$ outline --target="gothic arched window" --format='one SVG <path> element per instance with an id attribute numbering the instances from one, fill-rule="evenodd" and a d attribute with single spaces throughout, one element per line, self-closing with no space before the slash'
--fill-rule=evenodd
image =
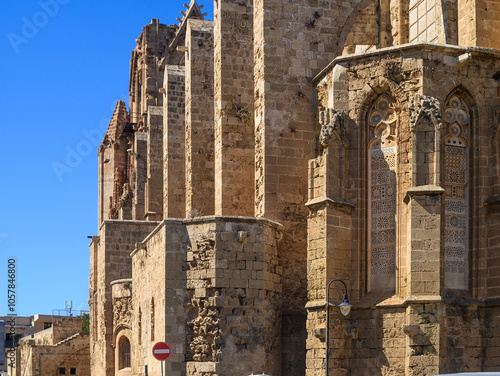
<path id="1" fill-rule="evenodd" d="M 127 337 L 126 336 L 122 336 L 119 340 L 118 347 L 119 345 L 119 369 L 121 369 L 131 367 L 130 347 L 130 343 Z"/>
<path id="2" fill-rule="evenodd" d="M 368 115 L 368 123 L 372 137 L 368 146 L 368 238 L 369 290 L 395 290 L 396 230 L 396 193 L 397 189 L 396 176 L 397 145 L 395 136 L 397 115 L 394 109 L 395 101 L 387 95 L 382 94 L 373 102 Z"/>
<path id="3" fill-rule="evenodd" d="M 446 131 L 444 151 L 445 214 L 445 287 L 455 289 L 466 289 L 468 285 L 468 185 L 468 169 L 470 113 L 466 104 L 458 95 L 453 95 L 448 101 L 445 107 L 443 119 L 445 123 Z"/>

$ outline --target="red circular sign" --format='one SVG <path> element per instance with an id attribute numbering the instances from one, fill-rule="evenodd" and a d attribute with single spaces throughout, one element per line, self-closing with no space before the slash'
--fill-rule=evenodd
<path id="1" fill-rule="evenodd" d="M 157 342 L 153 347 L 153 355 L 156 359 L 161 361 L 165 360 L 170 356 L 171 352 L 171 350 L 168 344 L 164 342 Z"/>

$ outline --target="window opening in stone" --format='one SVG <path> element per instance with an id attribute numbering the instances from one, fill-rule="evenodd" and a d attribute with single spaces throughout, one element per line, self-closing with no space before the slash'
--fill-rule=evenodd
<path id="1" fill-rule="evenodd" d="M 416 128 L 415 134 L 416 148 L 416 168 L 417 172 L 416 177 L 416 186 L 430 185 L 434 185 L 437 183 L 434 181 L 435 173 L 435 131 L 434 127 L 431 123 L 430 119 L 426 117 L 420 121 Z"/>
<path id="2" fill-rule="evenodd" d="M 65 375 L 66 374 L 65 369 L 66 368 L 59 368 L 59 374 L 61 375 Z"/>
<path id="3" fill-rule="evenodd" d="M 119 369 L 127 368 L 131 367 L 130 352 L 130 343 L 127 337 L 123 336 L 122 336 L 119 341 Z"/>
<path id="4" fill-rule="evenodd" d="M 154 341 L 155 339 L 155 334 L 154 336 L 155 330 L 155 309 L 154 298 L 151 298 L 151 308 L 150 306 L 151 312 L 151 341 Z"/>
<path id="5" fill-rule="evenodd" d="M 459 96 L 453 95 L 445 107 L 443 119 L 445 123 L 446 130 L 444 163 L 445 169 L 444 177 L 445 191 L 445 287 L 453 289 L 466 289 L 468 284 L 468 192 L 468 134 L 470 126 L 470 112 L 464 101 Z"/>
<path id="6" fill-rule="evenodd" d="M 396 248 L 396 175 L 397 144 L 395 136 L 397 115 L 394 109 L 395 101 L 387 95 L 383 94 L 376 99 L 368 114 L 368 123 L 372 137 L 368 149 L 368 230 L 369 290 L 395 290 Z"/>
<path id="7" fill-rule="evenodd" d="M 76 375 L 76 368 L 71 368 L 70 371 L 71 376 L 72 375 Z"/>
<path id="8" fill-rule="evenodd" d="M 138 342 L 140 346 L 142 343 L 142 315 L 141 310 L 139 307 L 138 320 Z"/>

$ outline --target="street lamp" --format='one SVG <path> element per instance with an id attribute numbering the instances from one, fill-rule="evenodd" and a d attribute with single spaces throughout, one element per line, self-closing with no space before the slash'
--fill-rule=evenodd
<path id="1" fill-rule="evenodd" d="M 338 305 L 342 314 L 346 317 L 350 311 L 352 306 L 348 300 L 347 287 L 344 281 L 340 279 L 333 279 L 327 284 L 326 295 L 326 316 L 325 339 L 325 376 L 328 376 L 328 368 L 329 346 L 329 312 L 330 304 L 329 295 L 330 287 L 333 282 L 341 282 L 344 286 L 344 294 L 342 302 Z"/>

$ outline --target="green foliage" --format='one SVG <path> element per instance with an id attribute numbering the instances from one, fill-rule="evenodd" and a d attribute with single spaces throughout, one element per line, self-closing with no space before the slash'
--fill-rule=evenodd
<path id="1" fill-rule="evenodd" d="M 82 321 L 82 332 L 87 333 L 89 333 L 90 322 L 90 318 L 89 313 L 81 313 L 80 317 Z"/>

